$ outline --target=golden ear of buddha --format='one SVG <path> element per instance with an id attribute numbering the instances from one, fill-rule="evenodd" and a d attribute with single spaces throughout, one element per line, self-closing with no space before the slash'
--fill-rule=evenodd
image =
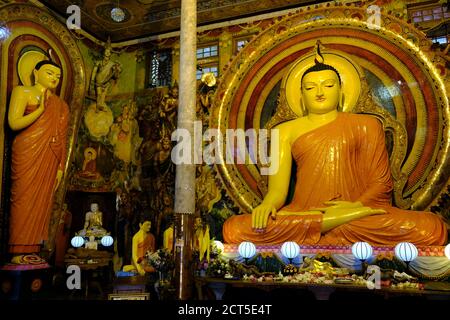
<path id="1" fill-rule="evenodd" d="M 323 63 L 334 67 L 339 73 L 341 80 L 341 90 L 344 97 L 344 102 L 340 110 L 346 112 L 351 112 L 356 105 L 361 91 L 361 80 L 363 73 L 359 66 L 351 60 L 350 56 L 342 52 L 333 50 L 321 51 L 321 54 Z M 287 104 L 299 117 L 304 115 L 301 105 L 301 96 L 302 94 L 300 82 L 302 77 L 306 70 L 315 65 L 317 58 L 316 51 L 302 57 L 296 61 L 288 71 L 282 81 L 281 90 L 281 94 L 285 95 Z"/>

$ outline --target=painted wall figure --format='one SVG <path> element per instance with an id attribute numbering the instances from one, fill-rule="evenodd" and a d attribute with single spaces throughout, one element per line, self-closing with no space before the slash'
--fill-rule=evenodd
<path id="1" fill-rule="evenodd" d="M 112 81 L 117 80 L 122 70 L 120 63 L 116 61 L 111 61 L 112 48 L 111 43 L 109 38 L 105 45 L 104 53 L 103 54 L 103 58 L 95 63 L 93 71 L 91 77 L 91 90 L 95 89 L 97 109 L 97 111 L 102 111 L 108 108 L 105 101 L 108 91 L 112 84 Z"/>
<path id="2" fill-rule="evenodd" d="M 178 85 L 175 83 L 170 89 L 168 94 L 164 96 L 162 102 L 162 106 L 159 112 L 160 114 L 162 131 L 161 136 L 171 135 L 173 130 L 175 130 L 176 126 L 176 119 L 178 104 L 179 93 L 178 90 Z"/>
<path id="3" fill-rule="evenodd" d="M 97 166 L 96 162 L 97 156 L 97 152 L 94 148 L 90 147 L 89 147 L 85 149 L 84 154 L 84 158 L 81 172 L 76 173 L 78 176 L 87 179 L 91 179 L 96 180 L 101 178 L 100 174 L 97 170 Z"/>
<path id="4" fill-rule="evenodd" d="M 114 155 L 118 158 L 126 163 L 131 163 L 137 165 L 139 156 L 139 150 L 143 139 L 139 135 L 139 124 L 135 118 L 136 108 L 136 102 L 131 101 L 123 107 L 123 110 L 121 115 L 117 117 L 115 122 L 111 127 L 109 138 L 111 143 L 114 148 Z"/>

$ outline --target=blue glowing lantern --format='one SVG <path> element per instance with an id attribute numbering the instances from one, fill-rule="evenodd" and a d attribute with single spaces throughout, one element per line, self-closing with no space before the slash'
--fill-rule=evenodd
<path id="1" fill-rule="evenodd" d="M 76 248 L 83 246 L 85 242 L 84 238 L 80 236 L 74 236 L 71 240 L 71 245 Z"/>
<path id="2" fill-rule="evenodd" d="M 281 248 L 281 252 L 283 256 L 289 259 L 290 263 L 292 263 L 292 259 L 296 258 L 299 254 L 300 253 L 300 249 L 299 245 L 296 242 L 290 241 L 286 242 L 284 242 Z"/>
<path id="3" fill-rule="evenodd" d="M 394 250 L 396 257 L 405 262 L 408 263 L 414 260 L 418 255 L 418 250 L 414 244 L 407 242 L 401 242 L 396 245 Z"/>
<path id="4" fill-rule="evenodd" d="M 214 242 L 214 244 L 220 251 L 222 254 L 224 251 L 224 245 L 221 241 L 215 240 L 214 240 L 213 244 Z"/>
<path id="5" fill-rule="evenodd" d="M 445 255 L 450 261 L 450 243 L 448 244 L 447 244 L 444 250 Z"/>
<path id="6" fill-rule="evenodd" d="M 253 257 L 256 253 L 256 246 L 251 242 L 243 242 L 239 244 L 238 250 L 239 254 L 247 261 L 249 258 Z"/>
<path id="7" fill-rule="evenodd" d="M 364 261 L 368 259 L 372 256 L 373 251 L 372 247 L 369 243 L 365 242 L 357 242 L 352 245 L 352 253 L 354 257 L 362 261 Z"/>
<path id="8" fill-rule="evenodd" d="M 108 235 L 107 236 L 103 236 L 101 239 L 101 244 L 106 247 L 110 246 L 112 245 L 114 241 L 112 237 Z"/>

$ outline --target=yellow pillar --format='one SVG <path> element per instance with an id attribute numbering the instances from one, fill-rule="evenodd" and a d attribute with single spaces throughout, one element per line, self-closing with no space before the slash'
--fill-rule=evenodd
<path id="1" fill-rule="evenodd" d="M 233 49 L 232 36 L 230 33 L 225 32 L 220 36 L 219 41 L 219 75 L 221 74 L 223 69 L 229 62 L 232 57 L 233 53 Z"/>
<path id="2" fill-rule="evenodd" d="M 172 84 L 176 81 L 178 84 L 179 82 L 179 78 L 180 58 L 180 44 L 178 41 L 174 43 L 172 49 Z"/>

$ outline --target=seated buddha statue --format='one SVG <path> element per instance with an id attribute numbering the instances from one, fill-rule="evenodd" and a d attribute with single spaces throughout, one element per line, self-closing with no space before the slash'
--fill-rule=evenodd
<path id="1" fill-rule="evenodd" d="M 223 234 L 226 243 L 239 243 L 243 241 L 251 241 L 256 244 L 280 244 L 286 241 L 294 241 L 300 244 L 313 245 L 350 245 L 358 241 L 365 241 L 375 245 L 393 246 L 400 242 L 407 241 L 419 245 L 444 245 L 447 241 L 447 226 L 441 217 L 430 212 L 422 212 L 399 209 L 391 205 L 391 193 L 393 189 L 389 159 L 385 145 L 385 136 L 382 124 L 374 116 L 338 111 L 343 102 L 342 81 L 336 66 L 328 65 L 318 48 L 313 64 L 303 72 L 296 86 L 301 92 L 300 98 L 303 115 L 274 127 L 279 130 L 279 170 L 269 177 L 268 191 L 263 200 L 251 213 L 233 216 L 224 221 Z M 286 205 L 293 160 L 297 167 L 295 189 L 292 201 Z"/>
<path id="2" fill-rule="evenodd" d="M 110 233 L 102 227 L 103 221 L 103 215 L 101 211 L 100 212 L 97 203 L 91 203 L 90 207 L 90 211 L 87 212 L 85 216 L 85 221 L 84 228 L 78 232 L 78 235 L 88 237 L 93 236 L 97 238 L 100 238 Z"/>
<path id="3" fill-rule="evenodd" d="M 151 253 L 156 251 L 155 240 L 154 235 L 150 232 L 151 226 L 151 222 L 147 220 L 139 224 L 140 229 L 132 238 L 132 265 L 126 265 L 122 268 L 124 272 L 136 272 L 142 276 L 149 272 L 154 272 L 155 270 L 148 262 L 146 258 L 146 253 Z"/>

